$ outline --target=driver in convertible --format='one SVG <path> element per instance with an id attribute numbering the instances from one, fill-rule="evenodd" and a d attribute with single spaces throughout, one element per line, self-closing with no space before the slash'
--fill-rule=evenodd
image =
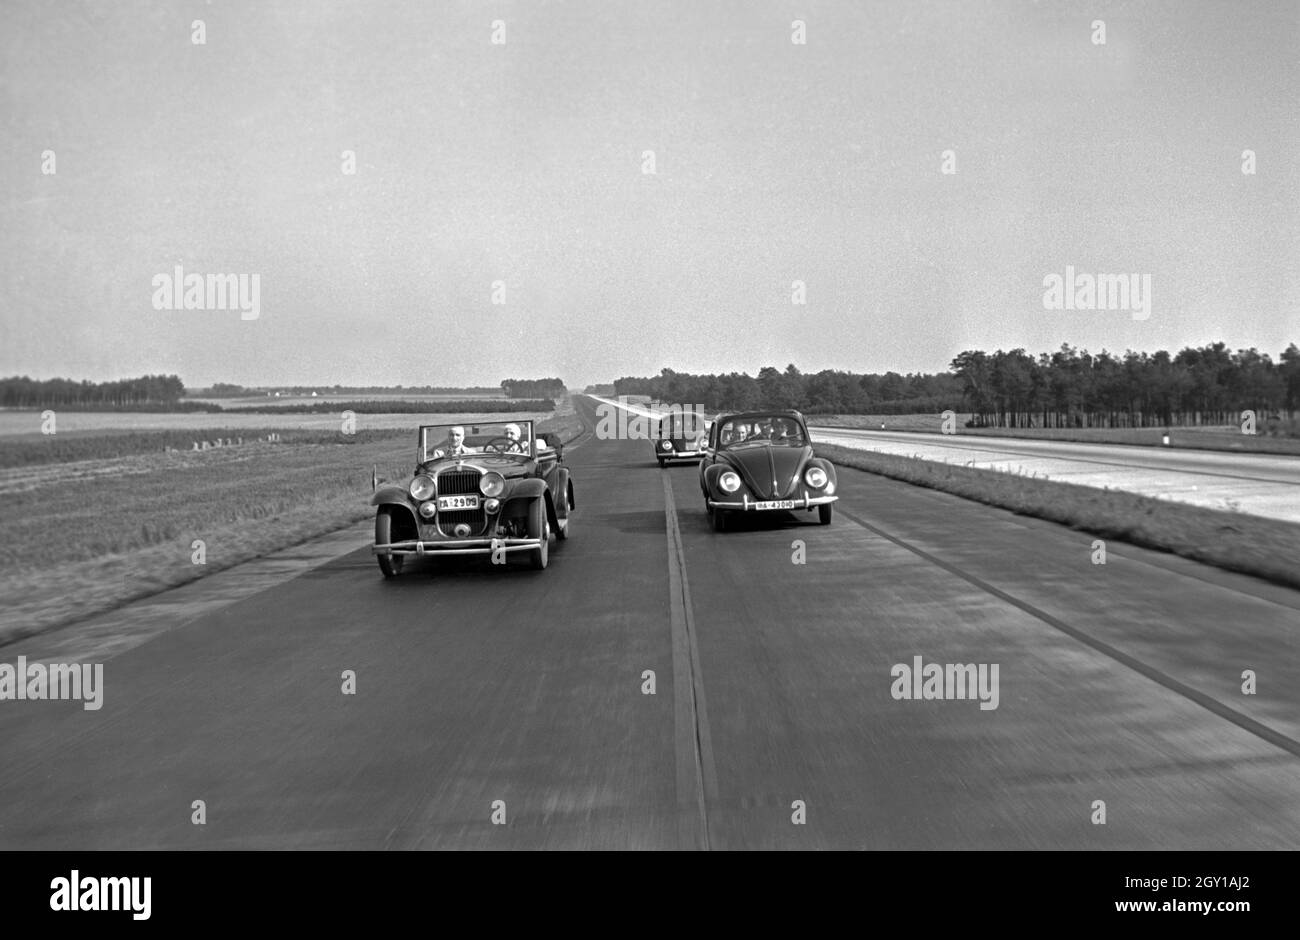
<path id="1" fill-rule="evenodd" d="M 449 429 L 447 439 L 431 454 L 434 459 L 453 456 L 459 456 L 476 452 L 472 449 L 463 444 L 465 433 L 463 426 L 454 426 Z"/>

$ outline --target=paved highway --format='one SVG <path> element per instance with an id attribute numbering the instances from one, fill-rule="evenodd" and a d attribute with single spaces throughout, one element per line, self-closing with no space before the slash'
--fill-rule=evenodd
<path id="1" fill-rule="evenodd" d="M 1286 456 L 1006 438 L 813 427 L 814 439 L 849 447 L 1022 474 L 1088 486 L 1112 488 L 1222 510 L 1242 512 L 1300 523 L 1300 458 Z"/>
<path id="2" fill-rule="evenodd" d="M 548 570 L 498 569 L 474 560 L 430 559 L 391 583 L 382 579 L 363 535 L 325 561 L 207 603 L 151 603 L 75 627 L 0 649 L 0 664 L 22 655 L 104 662 L 104 707 L 88 712 L 75 702 L 0 702 L 0 848 L 1094 848 L 1293 848 L 1300 843 L 1300 594 L 1168 556 L 1111 544 L 1106 566 L 1091 564 L 1091 536 L 937 493 L 845 469 L 834 524 L 822 528 L 803 513 L 753 519 L 724 534 L 708 529 L 693 465 L 657 469 L 647 442 L 590 440 L 566 453 L 578 494 L 571 541 L 553 546 Z M 922 663 L 998 665 L 997 708 L 976 701 L 895 699 L 893 667 Z M 1257 695 L 1242 694 L 1244 670 L 1256 673 Z M 344 670 L 356 672 L 356 695 L 342 694 Z"/>

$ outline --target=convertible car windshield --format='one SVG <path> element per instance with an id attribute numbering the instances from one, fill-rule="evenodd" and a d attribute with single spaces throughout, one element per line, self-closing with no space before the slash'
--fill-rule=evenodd
<path id="1" fill-rule="evenodd" d="M 489 453 L 532 456 L 534 440 L 533 425 L 529 420 L 516 421 L 488 422 L 423 426 L 421 440 L 422 462 L 455 456 Z M 546 445 L 538 439 L 538 449 L 545 449 Z"/>
<path id="2" fill-rule="evenodd" d="M 719 446 L 726 448 L 758 444 L 792 446 L 803 446 L 808 443 L 798 422 L 789 418 L 777 416 L 768 418 L 730 420 L 724 423 L 719 431 Z"/>

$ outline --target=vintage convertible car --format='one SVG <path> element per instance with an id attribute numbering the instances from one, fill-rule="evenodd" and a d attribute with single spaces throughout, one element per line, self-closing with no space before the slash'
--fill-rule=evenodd
<path id="1" fill-rule="evenodd" d="M 656 459 L 662 469 L 669 460 L 698 460 L 703 455 L 707 441 L 709 423 L 700 412 L 689 409 L 672 409 L 651 421 L 650 436 Z"/>
<path id="2" fill-rule="evenodd" d="M 817 510 L 822 525 L 831 523 L 837 483 L 835 468 L 829 461 L 815 456 L 804 418 L 797 410 L 720 414 L 711 426 L 706 451 L 700 462 L 700 483 L 711 524 L 716 531 L 724 531 L 731 511 Z"/>
<path id="3" fill-rule="evenodd" d="M 557 435 L 534 434 L 532 421 L 420 426 L 416 468 L 408 485 L 377 486 L 370 504 L 377 506 L 374 551 L 384 577 L 392 578 L 400 573 L 407 555 L 491 555 L 494 562 L 505 560 L 510 554 L 525 552 L 535 569 L 547 567 L 551 533 L 562 541 L 570 536 L 570 514 L 575 505 L 574 493 Z"/>

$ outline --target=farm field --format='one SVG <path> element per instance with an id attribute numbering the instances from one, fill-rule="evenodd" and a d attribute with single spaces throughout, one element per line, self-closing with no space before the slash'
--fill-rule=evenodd
<path id="1" fill-rule="evenodd" d="M 341 417 L 329 414 L 243 414 L 228 411 L 221 413 L 158 413 L 57 411 L 57 434 L 72 433 L 159 430 L 194 430 L 196 437 L 205 431 L 212 433 L 219 429 L 258 429 L 331 431 L 340 429 Z M 440 414 L 385 413 L 381 414 L 357 414 L 355 426 L 357 430 L 412 430 L 422 423 L 434 424 L 477 420 L 492 421 L 505 419 L 502 413 Z M 0 439 L 11 437 L 41 438 L 41 411 L 2 411 L 0 415 Z M 510 413 L 511 418 L 541 420 L 550 415 L 544 412 Z"/>
<path id="2" fill-rule="evenodd" d="M 412 394 L 384 393 L 360 394 L 332 393 L 316 395 L 247 395 L 227 397 L 197 396 L 185 396 L 185 401 L 215 404 L 227 409 L 235 409 L 255 407 L 276 407 L 362 400 L 376 402 L 388 401 L 415 402 L 425 401 L 436 402 L 472 399 L 505 399 L 504 394 L 498 389 L 493 392 L 481 393 Z"/>
<path id="3" fill-rule="evenodd" d="M 38 464 L 0 470 L 0 496 L 6 508 L 0 519 L 0 591 L 7 601 L 0 619 L 0 643 L 26 636 L 144 597 L 371 517 L 371 472 L 376 466 L 380 479 L 406 479 L 411 472 L 418 415 L 398 415 L 402 420 L 390 435 L 372 430 L 331 442 L 260 441 L 199 451 L 181 450 Z M 581 424 L 567 399 L 554 415 L 539 415 L 539 430 L 557 431 L 568 441 L 580 434 Z M 175 418 L 201 423 L 208 415 L 135 415 L 93 412 L 90 419 Z M 195 563 L 196 540 L 202 541 L 202 564 Z M 445 416 L 469 423 L 473 416 Z M 83 429 L 92 446 L 96 436 Z"/>

